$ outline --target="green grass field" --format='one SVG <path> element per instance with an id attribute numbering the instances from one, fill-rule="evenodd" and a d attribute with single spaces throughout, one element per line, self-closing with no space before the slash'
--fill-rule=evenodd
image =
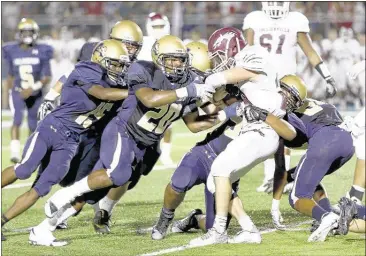
<path id="1" fill-rule="evenodd" d="M 145 230 L 154 224 L 160 212 L 162 205 L 164 189 L 174 170 L 155 170 L 147 177 L 143 177 L 140 182 L 133 191 L 128 192 L 115 209 L 112 218 L 112 234 L 103 236 L 95 234 L 91 222 L 94 210 L 88 205 L 79 216 L 70 219 L 68 229 L 63 231 L 56 231 L 55 236 L 59 239 L 67 239 L 71 244 L 62 248 L 36 247 L 28 244 L 28 232 L 21 230 L 39 224 L 45 217 L 43 208 L 46 197 L 36 203 L 33 207 L 22 215 L 8 223 L 3 230 L 8 240 L 2 243 L 2 255 L 89 255 L 137 255 L 151 253 L 171 248 L 185 245 L 192 239 L 203 233 L 195 232 L 184 234 L 169 234 L 163 241 L 153 241 L 150 237 L 150 232 Z M 262 244 L 256 245 L 241 244 L 237 245 L 217 245 L 172 252 L 169 255 L 287 255 L 365 255 L 365 236 L 358 234 L 349 234 L 343 237 L 330 237 L 323 243 L 311 244 L 307 242 L 309 224 L 296 225 L 310 219 L 299 214 L 289 206 L 287 195 L 282 200 L 281 208 L 286 225 L 302 229 L 297 231 L 282 231 L 268 232 L 262 235 Z M 271 222 L 270 211 L 272 196 L 255 192 L 256 187 L 260 185 L 263 177 L 263 166 L 259 165 L 241 180 L 239 195 L 242 199 L 246 210 L 261 231 L 274 228 Z M 332 176 L 325 178 L 324 183 L 333 204 L 349 189 L 352 182 L 355 158 Z M 174 127 L 173 150 L 173 160 L 177 163 L 186 151 L 204 135 L 191 135 L 180 121 Z M 187 194 L 184 202 L 176 211 L 176 219 L 183 217 L 192 209 L 204 207 L 203 185 L 194 188 Z M 2 213 L 6 210 L 18 196 L 29 189 L 29 187 L 4 189 L 2 193 Z M 9 129 L 5 127 L 2 131 L 2 169 L 9 165 Z M 235 234 L 239 229 L 239 225 L 233 220 L 228 233 Z M 296 165 L 300 156 L 294 156 L 291 161 L 292 166 Z M 32 182 L 33 178 L 16 183 L 27 183 Z M 23 129 L 22 144 L 24 144 L 26 133 Z M 60 188 L 55 187 L 52 193 Z"/>

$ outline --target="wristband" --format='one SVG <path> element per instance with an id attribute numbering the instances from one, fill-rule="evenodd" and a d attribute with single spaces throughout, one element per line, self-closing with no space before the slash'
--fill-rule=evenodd
<path id="1" fill-rule="evenodd" d="M 41 89 L 43 87 L 43 83 L 40 81 L 38 81 L 32 85 L 31 88 L 35 91 Z"/>
<path id="2" fill-rule="evenodd" d="M 60 97 L 60 93 L 59 93 L 52 88 L 51 88 L 49 92 L 48 92 L 44 98 L 44 100 L 50 101 L 54 101 L 59 95 Z"/>
<path id="3" fill-rule="evenodd" d="M 331 77 L 331 75 L 326 65 L 322 62 L 321 62 L 315 66 L 315 68 L 324 79 L 327 80 Z"/>
<path id="4" fill-rule="evenodd" d="M 185 88 L 180 88 L 175 90 L 176 94 L 178 99 L 180 99 L 188 97 L 188 93 L 187 88 L 183 87 Z"/>
<path id="5" fill-rule="evenodd" d="M 221 110 L 218 112 L 218 116 L 217 117 L 220 122 L 222 122 L 226 120 L 227 118 L 226 114 L 224 110 Z"/>

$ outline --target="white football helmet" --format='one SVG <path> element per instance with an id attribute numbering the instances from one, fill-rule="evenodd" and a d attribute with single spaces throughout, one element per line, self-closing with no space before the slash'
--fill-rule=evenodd
<path id="1" fill-rule="evenodd" d="M 288 14 L 289 12 L 290 2 L 280 1 L 282 2 L 276 1 L 272 1 L 274 2 L 262 2 L 262 11 L 271 18 L 274 19 L 280 19 L 285 18 Z"/>
<path id="2" fill-rule="evenodd" d="M 347 41 L 353 38 L 353 32 L 352 28 L 341 27 L 339 33 L 340 38 L 341 38 L 345 41 Z"/>
<path id="3" fill-rule="evenodd" d="M 151 13 L 150 13 L 147 19 L 146 26 L 147 35 L 152 37 L 158 40 L 164 36 L 170 34 L 170 23 L 167 17 L 167 16 L 157 13 L 153 12 Z"/>

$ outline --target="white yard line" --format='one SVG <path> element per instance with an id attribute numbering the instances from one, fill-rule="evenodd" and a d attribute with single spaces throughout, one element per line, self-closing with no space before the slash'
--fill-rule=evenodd
<path id="1" fill-rule="evenodd" d="M 184 245 L 182 246 L 174 247 L 161 250 L 149 253 L 138 255 L 139 256 L 150 256 L 161 255 L 175 252 L 193 248 L 197 247 L 198 246 Z M 305 221 L 294 225 L 291 226 L 293 227 L 286 228 L 285 231 L 299 231 L 304 230 L 306 229 L 297 228 L 302 225 L 311 223 L 311 221 Z M 277 231 L 277 229 L 267 229 L 260 231 L 261 234 L 265 234 L 270 233 Z"/>
<path id="2" fill-rule="evenodd" d="M 31 186 L 33 183 L 21 183 L 17 184 L 13 184 L 6 187 L 3 189 L 8 189 L 19 188 Z"/>

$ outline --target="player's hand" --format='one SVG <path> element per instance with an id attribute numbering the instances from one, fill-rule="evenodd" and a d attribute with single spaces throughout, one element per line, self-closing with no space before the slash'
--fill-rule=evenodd
<path id="1" fill-rule="evenodd" d="M 37 115 L 38 120 L 43 120 L 54 108 L 55 110 L 55 104 L 53 102 L 49 101 L 44 101 L 40 106 L 38 110 Z"/>
<path id="2" fill-rule="evenodd" d="M 212 99 L 213 95 L 215 92 L 215 90 L 211 85 L 207 84 L 202 84 L 194 82 L 185 87 L 187 88 L 187 91 L 188 97 L 196 97 L 201 99 L 203 101 L 201 102 L 206 102 Z"/>
<path id="3" fill-rule="evenodd" d="M 360 62 L 359 62 L 351 67 L 351 69 L 348 73 L 349 78 L 353 80 L 357 78 L 357 77 L 361 72 L 365 70 L 365 60 Z"/>
<path id="4" fill-rule="evenodd" d="M 335 84 L 335 80 L 331 77 L 326 80 L 327 84 L 326 85 L 326 98 L 331 98 L 335 96 L 337 92 L 337 90 Z"/>
<path id="5" fill-rule="evenodd" d="M 31 88 L 26 88 L 28 89 L 24 89 L 20 91 L 20 94 L 23 99 L 27 99 L 28 98 L 32 95 L 33 91 L 33 89 Z"/>
<path id="6" fill-rule="evenodd" d="M 281 213 L 279 209 L 274 210 L 273 208 L 271 211 L 272 221 L 276 229 L 280 230 L 284 230 L 285 229 L 285 225 L 282 224 L 283 220 Z"/>
<path id="7" fill-rule="evenodd" d="M 253 105 L 249 105 L 244 108 L 243 115 L 247 121 L 249 123 L 259 121 L 265 121 L 268 115 L 268 111 L 265 110 L 260 108 Z"/>

